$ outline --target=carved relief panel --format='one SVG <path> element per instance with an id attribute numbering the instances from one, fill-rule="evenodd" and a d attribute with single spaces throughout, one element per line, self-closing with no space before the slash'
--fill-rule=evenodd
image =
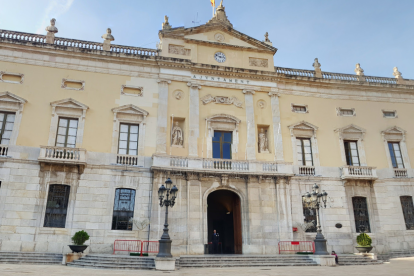
<path id="1" fill-rule="evenodd" d="M 189 49 L 185 49 L 184 46 L 169 44 L 168 51 L 171 54 L 182 55 L 186 56 L 190 56 L 191 52 L 191 50 Z"/>

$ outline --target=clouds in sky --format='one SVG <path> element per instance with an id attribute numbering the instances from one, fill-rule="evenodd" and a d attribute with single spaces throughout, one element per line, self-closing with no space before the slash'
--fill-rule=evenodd
<path id="1" fill-rule="evenodd" d="M 45 10 L 44 11 L 41 21 L 38 25 L 39 26 L 37 30 L 36 29 L 36 33 L 41 34 L 43 34 L 46 26 L 49 26 L 50 19 L 60 17 L 58 16 L 62 15 L 68 11 L 71 7 L 74 1 L 75 0 L 49 0 Z"/>

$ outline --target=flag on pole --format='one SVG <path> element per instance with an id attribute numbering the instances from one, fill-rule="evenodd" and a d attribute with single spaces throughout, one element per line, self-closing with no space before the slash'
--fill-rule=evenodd
<path id="1" fill-rule="evenodd" d="M 212 7 L 215 7 L 215 0 L 210 0 Z"/>

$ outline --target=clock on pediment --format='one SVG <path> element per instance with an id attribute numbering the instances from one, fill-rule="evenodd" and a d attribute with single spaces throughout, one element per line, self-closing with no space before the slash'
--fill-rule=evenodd
<path id="1" fill-rule="evenodd" d="M 224 53 L 220 52 L 216 52 L 214 55 L 215 60 L 220 63 L 222 63 L 226 61 L 226 57 Z"/>

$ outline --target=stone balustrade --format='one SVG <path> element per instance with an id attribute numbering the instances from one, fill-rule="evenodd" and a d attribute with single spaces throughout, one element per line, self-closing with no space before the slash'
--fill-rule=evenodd
<path id="1" fill-rule="evenodd" d="M 222 159 L 204 158 L 180 157 L 176 156 L 160 155 L 153 155 L 153 168 L 169 170 L 185 170 L 199 172 L 222 172 L 246 174 L 281 175 L 293 175 L 292 165 L 290 163 L 276 162 L 270 162 L 251 160 L 253 161 L 243 160 Z"/>
<path id="2" fill-rule="evenodd" d="M 5 30 L 0 30 L 0 38 L 3 39 L 7 39 L 23 41 L 30 42 L 42 43 L 46 43 L 46 37 L 47 36 L 43 35 L 28 33 L 20 32 Z"/>
<path id="3" fill-rule="evenodd" d="M 276 73 L 280 74 L 291 75 L 307 77 L 314 77 L 315 71 L 311 70 L 295 69 L 291 68 L 275 67 L 276 71 Z"/>
<path id="4" fill-rule="evenodd" d="M 344 179 L 354 179 L 369 180 L 373 180 L 378 179 L 378 178 L 375 167 L 361 166 L 346 166 L 342 167 L 342 174 L 341 178 Z"/>
<path id="5" fill-rule="evenodd" d="M 343 81 L 341 80 L 348 81 L 359 81 L 358 76 L 356 75 L 346 74 L 334 73 L 326 72 L 322 72 L 322 75 L 323 79 L 336 80 L 338 80 Z"/>
<path id="6" fill-rule="evenodd" d="M 394 169 L 394 174 L 396 178 L 407 178 L 408 176 L 407 169 L 403 169 L 399 168 L 400 169 Z"/>
<path id="7" fill-rule="evenodd" d="M 389 84 L 397 84 L 397 79 L 395 78 L 378 77 L 370 76 L 365 76 L 365 80 L 370 83 L 374 83 Z"/>
<path id="8" fill-rule="evenodd" d="M 40 153 L 38 158 L 39 162 L 48 163 L 64 164 L 73 165 L 81 165 L 84 167 L 86 164 L 86 149 L 76 148 L 61 147 L 51 146 L 40 146 Z"/>
<path id="9" fill-rule="evenodd" d="M 55 37 L 54 44 L 60 46 L 70 47 L 77 48 L 95 50 L 103 50 L 102 47 L 102 43 L 86 41 L 79 40 L 73 39 L 69 39 L 65 38 Z"/>
<path id="10" fill-rule="evenodd" d="M 299 166 L 299 172 L 298 174 L 302 176 L 314 176 L 315 174 L 315 167 L 311 166 Z"/>
<path id="11" fill-rule="evenodd" d="M 116 163 L 120 165 L 137 166 L 138 166 L 138 156 L 136 155 L 129 155 L 117 154 L 117 159 Z"/>

